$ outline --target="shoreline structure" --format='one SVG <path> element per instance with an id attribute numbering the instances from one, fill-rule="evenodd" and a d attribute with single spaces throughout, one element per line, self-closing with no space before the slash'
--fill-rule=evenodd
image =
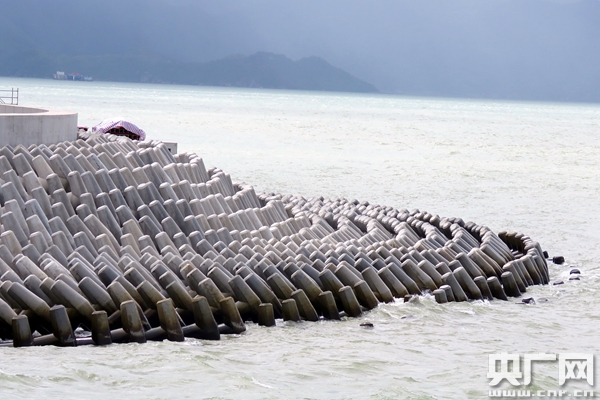
<path id="1" fill-rule="evenodd" d="M 314 198 L 256 192 L 249 184 L 233 182 L 229 175 L 216 167 L 207 170 L 197 154 L 172 155 L 162 141 L 138 142 L 119 136 L 81 133 L 77 140 L 50 144 L 6 146 L 0 149 L 0 338 L 5 346 L 104 344 L 156 340 L 183 341 L 185 337 L 219 340 L 221 334 L 245 332 L 245 320 L 273 327 L 277 318 L 290 321 L 353 318 L 384 303 L 430 292 L 438 302 L 517 298 L 532 284 L 549 284 L 549 272 L 541 245 L 523 234 L 491 231 L 488 227 L 456 218 L 443 218 L 420 210 L 400 210 L 355 200 Z"/>
<path id="2" fill-rule="evenodd" d="M 45 143 L 49 144 L 67 141 L 72 141 L 77 139 L 77 126 L 78 114 L 73 112 L 53 110 L 6 104 L 0 104 L 0 142 L 3 146 L 7 145 L 16 146 L 20 144 L 25 146 L 29 146 L 34 144 Z"/>

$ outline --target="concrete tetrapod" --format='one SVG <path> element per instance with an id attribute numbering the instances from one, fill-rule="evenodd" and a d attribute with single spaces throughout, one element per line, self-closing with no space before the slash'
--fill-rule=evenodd
<path id="1" fill-rule="evenodd" d="M 346 286 L 342 288 L 338 292 L 344 310 L 348 316 L 357 317 L 362 314 L 361 308 L 355 295 L 351 288 Z"/>
<path id="2" fill-rule="evenodd" d="M 220 334 L 218 325 L 213 315 L 213 313 L 206 298 L 202 296 L 196 296 L 192 302 L 193 312 L 195 325 L 199 328 L 199 333 L 194 337 L 198 337 L 202 339 L 215 340 L 220 340 Z"/>
<path id="3" fill-rule="evenodd" d="M 284 321 L 293 321 L 297 322 L 301 320 L 298 308 L 294 299 L 288 299 L 282 301 L 283 316 Z"/>
<path id="4" fill-rule="evenodd" d="M 156 305 L 160 323 L 160 327 L 165 334 L 168 340 L 178 342 L 184 341 L 185 338 L 176 312 L 172 300 L 168 299 L 160 300 Z"/>
<path id="5" fill-rule="evenodd" d="M 339 320 L 340 318 L 340 314 L 337 307 L 334 296 L 333 296 L 332 292 L 328 291 L 324 291 L 319 294 L 319 300 L 320 308 L 322 311 L 324 319 L 328 319 Z"/>
<path id="6" fill-rule="evenodd" d="M 369 287 L 366 282 L 362 280 L 355 284 L 353 288 L 355 292 L 356 297 L 360 304 L 368 310 L 370 310 L 378 306 L 378 301 L 377 299 Z M 339 289 L 338 294 L 339 296 Z"/>
<path id="7" fill-rule="evenodd" d="M 433 291 L 433 293 L 435 297 L 436 302 L 441 304 L 444 303 L 448 302 L 448 301 L 445 290 L 440 288 Z"/>
<path id="8" fill-rule="evenodd" d="M 275 319 L 273 311 L 273 307 L 271 303 L 262 303 L 259 305 L 258 316 L 259 325 L 268 327 L 275 326 Z"/>
<path id="9" fill-rule="evenodd" d="M 108 318 L 106 311 L 95 311 L 92 315 L 92 325 L 91 329 L 92 333 L 92 339 L 95 345 L 107 345 L 112 344 L 112 340 Z"/>
<path id="10" fill-rule="evenodd" d="M 497 277 L 493 276 L 487 279 L 488 286 L 494 298 L 502 300 L 508 300 L 508 299 L 500 282 Z"/>
<path id="11" fill-rule="evenodd" d="M 304 319 L 310 321 L 318 321 L 319 318 L 317 312 L 311 303 L 305 292 L 301 288 L 292 293 L 292 298 L 295 302 L 300 316 Z"/>
<path id="12" fill-rule="evenodd" d="M 33 338 L 28 319 L 27 315 L 19 315 L 12 318 L 12 329 L 13 343 L 14 347 L 24 347 L 33 345 Z"/>
<path id="13" fill-rule="evenodd" d="M 58 341 L 59 346 L 67 347 L 76 345 L 76 342 L 74 334 L 66 309 L 63 305 L 56 305 L 50 308 L 50 315 L 53 333 Z"/>

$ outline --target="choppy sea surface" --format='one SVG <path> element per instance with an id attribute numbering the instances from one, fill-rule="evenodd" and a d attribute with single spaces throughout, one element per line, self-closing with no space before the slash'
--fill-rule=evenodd
<path id="1" fill-rule="evenodd" d="M 596 355 L 595 384 L 600 378 L 600 289 L 600 104 L 536 103 L 248 89 L 0 78 L 0 88 L 20 87 L 20 105 L 78 111 L 80 125 L 92 126 L 104 119 L 119 116 L 139 125 L 152 138 L 179 143 L 179 151 L 201 154 L 207 166 L 216 166 L 263 191 L 327 197 L 344 197 L 471 220 L 494 229 L 523 232 L 541 243 L 551 255 L 564 255 L 565 265 L 550 264 L 551 281 L 565 284 L 529 287 L 526 296 L 535 298 L 537 304 L 518 304 L 518 300 L 437 305 L 429 295 L 413 301 L 382 305 L 359 318 L 315 323 L 282 323 L 271 329 L 249 324 L 246 334 L 224 336 L 219 343 L 190 339 L 182 343 L 159 343 L 114 345 L 106 347 L 0 349 L 0 399 L 322 399 L 488 399 L 490 395 L 488 356 L 494 353 L 587 353 Z M 558 362 L 539 362 L 534 365 L 531 390 L 565 390 L 572 398 L 580 389 L 593 390 L 600 398 L 600 383 L 593 387 L 580 380 L 569 380 L 566 386 L 558 386 Z M 580 280 L 568 280 L 572 267 L 581 270 Z M 360 322 L 373 322 L 374 329 L 360 328 Z M 526 389 L 503 384 L 504 389 Z"/>

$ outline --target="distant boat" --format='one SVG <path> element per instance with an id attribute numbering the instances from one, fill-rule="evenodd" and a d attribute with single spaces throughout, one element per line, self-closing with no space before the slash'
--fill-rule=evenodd
<path id="1" fill-rule="evenodd" d="M 116 119 L 111 119 L 105 120 L 101 122 L 92 128 L 92 133 L 108 133 L 120 136 L 125 136 L 131 139 L 136 140 L 142 141 L 146 139 L 146 134 L 143 130 L 132 123 L 124 120 L 114 118 Z"/>
<path id="2" fill-rule="evenodd" d="M 53 79 L 58 80 L 62 80 L 83 81 L 93 81 L 93 77 L 89 76 L 84 76 L 77 72 L 74 72 L 67 74 L 63 71 L 57 71 L 57 72 L 53 74 Z"/>

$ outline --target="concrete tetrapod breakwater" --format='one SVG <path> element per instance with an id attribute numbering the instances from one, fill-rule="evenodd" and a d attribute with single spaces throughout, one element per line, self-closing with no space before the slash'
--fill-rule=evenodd
<path id="1" fill-rule="evenodd" d="M 118 136 L 86 134 L 75 141 L 53 145 L 7 146 L 0 149 L 0 336 L 4 345 L 23 346 L 52 344 L 62 346 L 162 340 L 182 341 L 186 337 L 218 340 L 222 334 L 245 332 L 247 320 L 272 327 L 277 319 L 293 321 L 356 317 L 380 304 L 430 292 L 438 302 L 518 298 L 531 285 L 549 283 L 547 263 L 540 245 L 523 234 L 502 232 L 495 234 L 489 228 L 456 218 L 444 218 L 417 210 L 398 210 L 355 200 L 314 198 L 256 192 L 250 184 L 234 183 L 228 174 L 216 168 L 207 170 L 200 156 L 184 153 L 173 156 L 162 142 L 136 142 Z"/>

